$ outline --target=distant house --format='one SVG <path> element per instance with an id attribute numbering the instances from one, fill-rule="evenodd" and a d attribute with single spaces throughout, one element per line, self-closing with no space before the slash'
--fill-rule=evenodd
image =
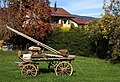
<path id="1" fill-rule="evenodd" d="M 57 28 L 62 27 L 68 25 L 66 26 L 71 27 L 71 20 L 70 19 L 75 17 L 73 16 L 68 12 L 62 8 L 57 8 L 56 12 L 54 8 L 55 7 L 51 7 L 52 14 L 51 15 L 51 23 L 53 27 L 53 28 Z"/>
<path id="2" fill-rule="evenodd" d="M 71 28 L 74 24 L 74 27 L 78 27 L 80 25 L 84 25 L 86 21 L 80 20 L 76 18 L 64 9 L 63 8 L 59 8 L 55 9 L 54 7 L 51 7 L 52 14 L 51 15 L 51 24 L 53 28 L 57 28 L 66 26 Z"/>

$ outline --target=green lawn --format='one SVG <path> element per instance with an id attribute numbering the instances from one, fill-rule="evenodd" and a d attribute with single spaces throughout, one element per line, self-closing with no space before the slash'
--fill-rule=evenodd
<path id="1" fill-rule="evenodd" d="M 15 62 L 16 62 L 20 61 L 16 54 L 16 52 L 10 51 L 0 51 L 0 82 L 120 82 L 120 64 L 111 64 L 107 61 L 101 60 L 96 58 L 92 58 L 77 56 L 75 60 L 71 63 L 74 69 L 74 71 L 73 75 L 69 77 L 70 76 L 61 76 L 57 77 L 54 72 L 48 72 L 47 69 L 47 63 L 45 62 L 40 62 L 39 67 L 41 68 L 41 72 L 35 77 L 22 76 L 20 73 L 20 69 L 17 66 Z"/>

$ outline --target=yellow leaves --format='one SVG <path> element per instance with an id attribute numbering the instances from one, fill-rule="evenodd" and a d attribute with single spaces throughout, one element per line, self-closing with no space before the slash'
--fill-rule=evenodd
<path id="1" fill-rule="evenodd" d="M 103 38 L 108 39 L 108 36 L 103 36 Z"/>
<path id="2" fill-rule="evenodd" d="M 103 24 L 101 27 L 104 28 Z"/>
<path id="3" fill-rule="evenodd" d="M 107 39 L 109 37 L 107 36 L 108 32 L 107 29 L 104 28 L 103 30 L 98 33 L 100 33 L 104 36 L 102 37 Z"/>
<path id="4" fill-rule="evenodd" d="M 85 27 L 85 30 L 91 35 L 92 34 L 96 36 L 96 37 L 100 37 L 97 35 L 102 35 L 104 39 L 105 38 L 108 39 L 108 36 L 114 24 L 113 20 L 114 21 L 115 21 L 114 18 L 114 16 L 110 14 L 106 14 L 102 16 L 102 18 L 88 23 L 87 24 Z"/>
<path id="5" fill-rule="evenodd" d="M 83 28 L 87 31 L 89 31 L 89 29 L 90 29 L 88 25 L 87 25 Z"/>
<path id="6" fill-rule="evenodd" d="M 102 31 L 102 33 L 106 33 L 108 31 L 104 28 Z"/>
<path id="7" fill-rule="evenodd" d="M 111 18 L 111 16 L 108 16 L 108 18 Z"/>
<path id="8" fill-rule="evenodd" d="M 104 27 L 105 26 L 101 25 L 101 29 L 104 29 Z"/>
<path id="9" fill-rule="evenodd" d="M 109 41 L 109 44 L 113 44 L 113 42 L 111 41 Z"/>
<path id="10" fill-rule="evenodd" d="M 112 21 L 109 23 L 112 24 L 114 22 Z"/>
<path id="11" fill-rule="evenodd" d="M 70 29 L 70 25 L 64 24 L 63 23 L 63 27 L 59 28 L 63 31 L 69 31 Z"/>

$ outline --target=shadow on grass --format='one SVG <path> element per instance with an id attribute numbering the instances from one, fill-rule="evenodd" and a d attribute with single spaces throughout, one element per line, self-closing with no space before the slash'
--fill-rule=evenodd
<path id="1" fill-rule="evenodd" d="M 40 68 L 38 72 L 38 74 L 43 73 L 43 74 L 46 73 L 52 73 L 50 72 L 55 73 L 54 69 L 41 68 Z"/>
<path id="2" fill-rule="evenodd" d="M 43 73 L 43 74 L 48 73 L 55 73 L 54 69 L 41 68 L 40 68 L 38 72 L 38 74 Z M 74 70 L 72 75 L 77 72 L 75 71 Z"/>

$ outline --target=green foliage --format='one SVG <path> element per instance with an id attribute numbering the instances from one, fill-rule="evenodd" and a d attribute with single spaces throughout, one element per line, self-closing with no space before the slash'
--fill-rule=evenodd
<path id="1" fill-rule="evenodd" d="M 109 51 L 109 55 L 111 53 L 112 60 L 120 60 L 120 16 L 117 16 L 117 19 L 115 16 L 114 21 L 115 22 L 111 25 L 113 26 L 111 32 L 109 36 L 109 44 L 111 49 Z"/>
<path id="2" fill-rule="evenodd" d="M 118 24 L 119 20 L 119 18 L 118 16 L 116 21 L 116 17 L 112 15 L 108 14 L 105 14 L 101 19 L 90 22 L 88 24 L 85 28 L 89 35 L 89 39 L 90 38 L 92 39 L 93 47 L 92 45 L 94 53 L 98 55 L 98 57 L 103 58 L 108 58 L 113 60 L 118 58 L 120 56 L 119 54 L 119 50 L 120 42 L 119 44 L 120 36 L 119 38 L 120 34 L 120 24 Z"/>
<path id="3" fill-rule="evenodd" d="M 86 34 L 84 30 L 80 29 L 75 30 L 71 31 L 63 32 L 59 30 L 57 30 L 53 31 L 52 35 L 50 37 L 47 41 L 46 44 L 58 50 L 61 49 L 69 49 L 67 50 L 71 53 L 69 54 L 74 54 L 86 56 L 91 56 L 90 45 L 90 40 L 88 39 Z"/>
<path id="4" fill-rule="evenodd" d="M 112 2 L 111 0 L 110 5 L 104 5 L 105 13 L 106 14 L 102 15 L 102 18 L 88 23 L 88 24 L 85 28 L 89 35 L 89 36 L 92 40 L 93 46 L 92 46 L 94 50 L 94 53 L 98 55 L 98 57 L 102 58 L 106 58 L 112 60 L 120 60 L 120 18 L 119 11 L 120 7 L 116 6 L 117 3 L 119 6 L 120 2 L 117 2 L 116 4 L 116 0 L 113 1 Z M 119 13 L 115 13 L 114 10 L 118 12 Z"/>

